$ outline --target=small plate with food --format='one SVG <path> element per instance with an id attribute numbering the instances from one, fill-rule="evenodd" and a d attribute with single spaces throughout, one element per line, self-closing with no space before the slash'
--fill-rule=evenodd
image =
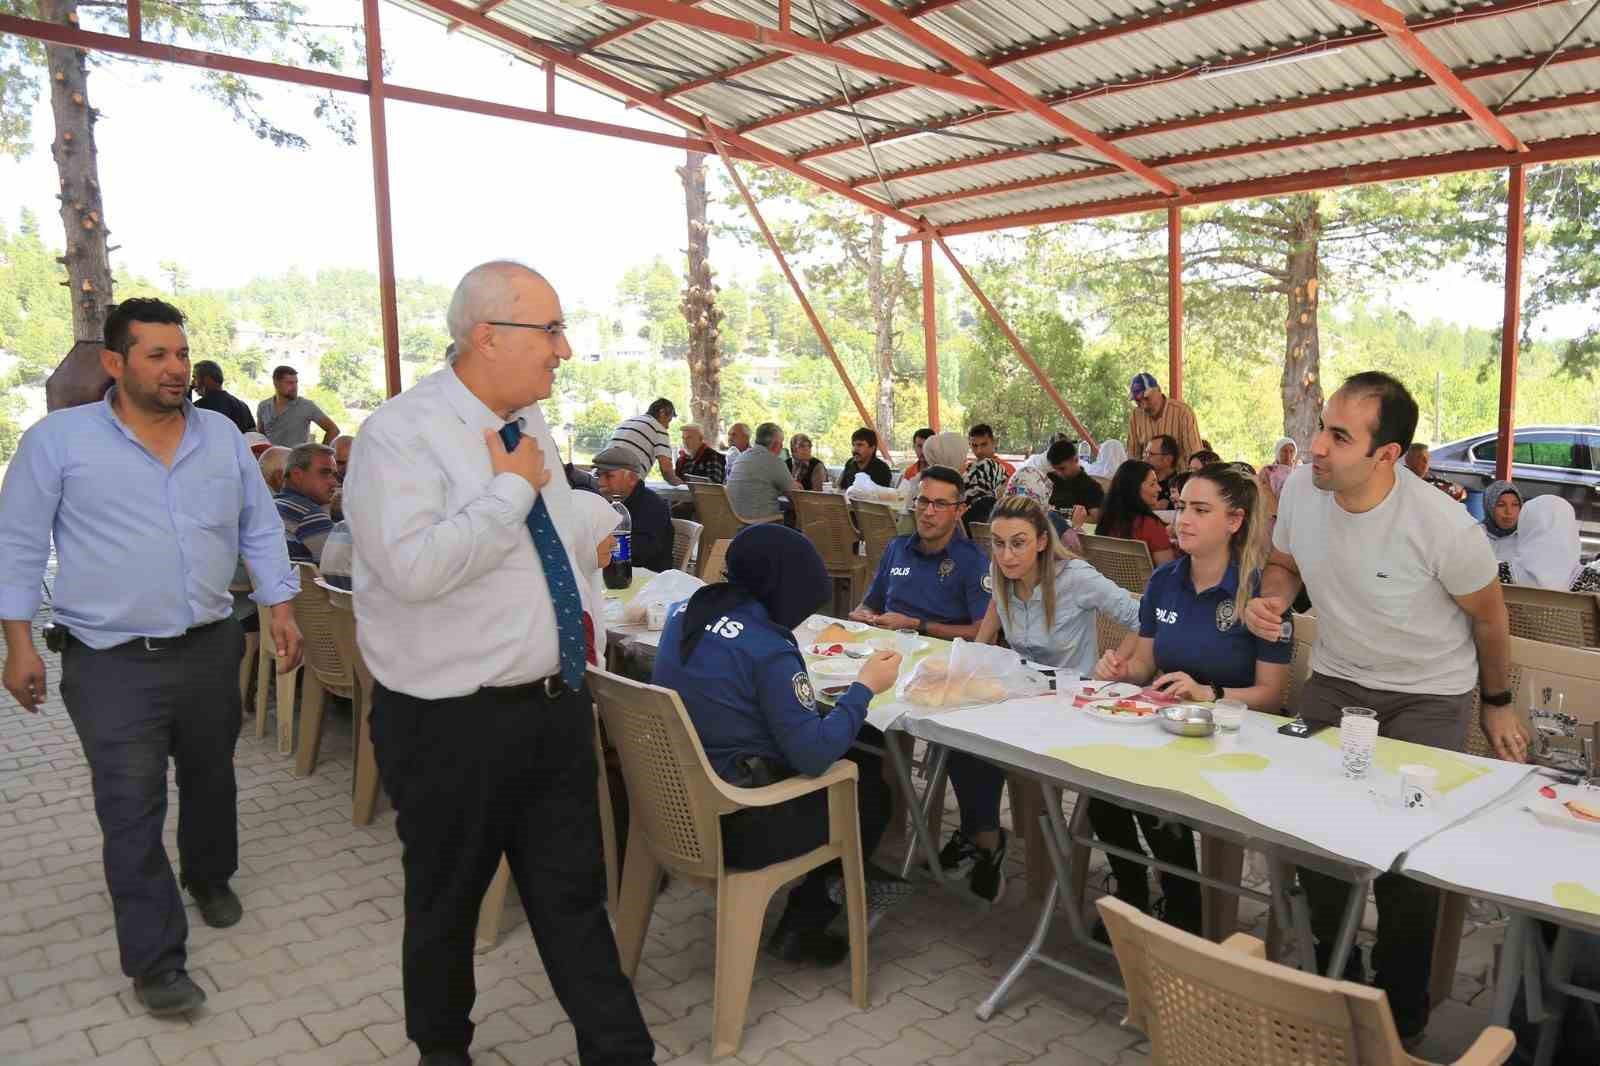
<path id="1" fill-rule="evenodd" d="M 1083 691 L 1091 694 L 1100 699 L 1124 699 L 1138 696 L 1141 691 L 1140 686 L 1125 682 L 1107 682 L 1085 678 L 1082 683 Z"/>
<path id="2" fill-rule="evenodd" d="M 1152 723 L 1158 721 L 1158 708 L 1154 704 L 1141 700 L 1126 698 L 1104 698 L 1090 701 L 1082 708 L 1089 716 L 1105 721 L 1119 724 Z"/>
<path id="3" fill-rule="evenodd" d="M 852 659 L 864 659 L 870 656 L 874 650 L 868 643 L 818 642 L 808 646 L 805 650 L 808 655 L 821 658 L 833 658 L 842 657 Z"/>
<path id="4" fill-rule="evenodd" d="M 1544 824 L 1581 832 L 1600 833 L 1600 790 L 1582 786 L 1546 785 L 1527 803 L 1527 809 Z"/>

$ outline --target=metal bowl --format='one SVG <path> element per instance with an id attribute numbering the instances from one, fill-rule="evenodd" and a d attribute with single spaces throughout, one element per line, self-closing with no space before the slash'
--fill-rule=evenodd
<path id="1" fill-rule="evenodd" d="M 1211 711 L 1207 708 L 1193 705 L 1176 705 L 1159 710 L 1160 725 L 1168 732 L 1183 736 L 1198 737 L 1210 736 L 1217 730 Z"/>

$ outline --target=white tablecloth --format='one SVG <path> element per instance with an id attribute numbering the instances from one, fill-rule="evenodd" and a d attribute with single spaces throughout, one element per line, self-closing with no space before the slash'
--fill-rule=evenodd
<path id="1" fill-rule="evenodd" d="M 1572 925 L 1600 932 L 1600 833 L 1545 825 L 1524 808 L 1527 802 L 1549 779 L 1538 774 L 1523 781 L 1503 799 L 1465 823 L 1452 827 L 1409 851 L 1401 871 L 1424 881 L 1476 895 L 1494 897 Z"/>
<path id="2" fill-rule="evenodd" d="M 1199 823 L 1262 831 L 1263 838 L 1295 843 L 1384 872 L 1409 849 L 1503 797 L 1532 771 L 1529 767 L 1395 741 L 1380 740 L 1372 771 L 1364 782 L 1343 777 L 1337 729 L 1306 740 L 1279 735 L 1280 717 L 1250 713 L 1239 733 L 1187 739 L 1166 732 L 1153 722 L 1126 724 L 1099 721 L 1054 695 L 938 714 L 903 716 L 896 724 L 913 735 L 1068 783 L 1088 783 Z M 1420 762 L 1439 768 L 1441 795 L 1438 806 L 1424 811 L 1400 808 L 1397 766 Z"/>

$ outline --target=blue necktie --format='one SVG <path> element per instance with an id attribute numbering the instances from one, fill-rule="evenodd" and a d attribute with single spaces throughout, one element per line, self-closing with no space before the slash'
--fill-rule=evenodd
<path id="1" fill-rule="evenodd" d="M 574 575 L 563 544 L 541 492 L 526 519 L 533 543 L 542 565 L 556 616 L 562 680 L 575 691 L 581 686 L 586 669 L 585 636 L 582 603 Z M 499 433 L 508 451 L 514 450 L 522 436 L 520 424 L 514 421 L 506 423 Z"/>

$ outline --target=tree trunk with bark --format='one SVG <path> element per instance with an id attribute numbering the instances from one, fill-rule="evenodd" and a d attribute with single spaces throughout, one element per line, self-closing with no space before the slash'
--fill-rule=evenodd
<path id="1" fill-rule="evenodd" d="M 709 442 L 717 440 L 720 433 L 720 378 L 719 327 L 725 313 L 715 305 L 719 288 L 713 281 L 708 249 L 707 202 L 706 176 L 703 153 L 688 151 L 685 165 L 677 169 L 684 187 L 688 237 L 686 283 L 681 307 L 687 323 L 689 338 L 686 357 L 689 371 L 691 414 Z"/>
<path id="2" fill-rule="evenodd" d="M 58 169 L 60 210 L 65 236 L 65 253 L 59 260 L 66 269 L 76 343 L 47 382 L 47 403 L 51 409 L 97 400 L 109 382 L 99 365 L 105 321 L 112 296 L 112 279 L 93 128 L 98 116 L 88 100 L 86 53 L 70 47 L 47 45 L 45 49 L 55 133 L 51 150 Z M 41 19 L 77 27 L 77 0 L 39 0 Z"/>
<path id="3" fill-rule="evenodd" d="M 1320 369 L 1320 339 L 1318 317 L 1320 288 L 1319 246 L 1324 224 L 1317 196 L 1299 195 L 1293 198 L 1286 265 L 1287 308 L 1285 357 L 1281 383 L 1285 435 L 1295 440 L 1302 456 L 1307 454 L 1311 438 L 1316 431 L 1324 399 Z"/>
<path id="4" fill-rule="evenodd" d="M 885 224 L 883 215 L 873 214 L 866 258 L 869 302 L 874 320 L 874 365 L 876 384 L 875 421 L 881 447 L 885 452 L 893 446 L 895 415 L 894 381 L 895 319 L 904 278 L 903 269 L 906 246 L 902 246 L 896 266 L 886 279 L 884 270 Z"/>

